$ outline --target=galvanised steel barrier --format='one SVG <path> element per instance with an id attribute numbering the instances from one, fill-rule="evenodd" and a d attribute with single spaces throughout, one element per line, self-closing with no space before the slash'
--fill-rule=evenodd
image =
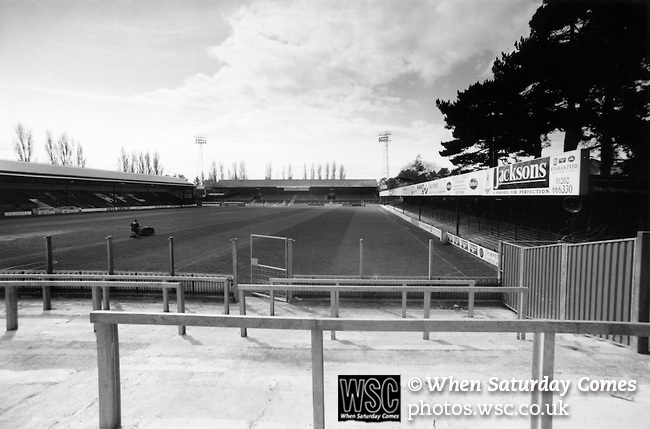
<path id="1" fill-rule="evenodd" d="M 517 285 L 529 288 L 526 317 L 566 320 L 647 321 L 650 317 L 649 301 L 650 281 L 647 271 L 650 264 L 650 232 L 640 232 L 637 238 L 573 244 L 565 243 L 534 247 L 522 246 L 515 243 L 502 243 L 500 255 L 500 276 L 503 286 Z M 627 336 L 607 336 L 607 338 L 631 346 L 632 339 Z M 519 311 L 518 301 L 511 294 L 506 296 L 505 303 Z"/>

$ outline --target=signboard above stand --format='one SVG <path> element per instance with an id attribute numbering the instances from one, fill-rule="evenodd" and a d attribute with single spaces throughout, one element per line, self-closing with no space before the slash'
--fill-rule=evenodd
<path id="1" fill-rule="evenodd" d="M 589 151 L 584 149 L 491 168 L 393 189 L 380 192 L 380 196 L 384 197 L 397 196 L 576 196 L 588 194 L 588 183 Z"/>

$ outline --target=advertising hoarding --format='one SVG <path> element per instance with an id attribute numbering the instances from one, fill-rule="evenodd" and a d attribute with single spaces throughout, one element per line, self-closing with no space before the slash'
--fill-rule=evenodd
<path id="1" fill-rule="evenodd" d="M 530 160 L 448 177 L 405 187 L 382 191 L 379 196 L 498 196 L 504 195 L 513 196 L 574 196 L 583 195 L 588 192 L 588 176 L 589 150 L 576 150 L 556 155 L 543 157 Z"/>

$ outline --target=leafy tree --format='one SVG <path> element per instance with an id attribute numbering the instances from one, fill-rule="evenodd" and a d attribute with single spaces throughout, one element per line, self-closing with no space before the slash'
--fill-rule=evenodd
<path id="1" fill-rule="evenodd" d="M 452 102 L 437 100 L 436 104 L 445 117 L 446 128 L 452 129 L 453 140 L 442 143 L 444 150 L 439 153 L 443 156 L 449 157 L 453 163 L 459 166 L 461 170 L 471 170 L 487 166 L 497 166 L 499 158 L 506 156 L 517 149 L 512 146 L 508 133 L 502 133 L 506 128 L 505 108 L 498 101 L 501 94 L 499 83 L 492 80 L 487 80 L 482 83 L 473 84 L 467 90 L 458 92 L 456 101 Z"/>
<path id="2" fill-rule="evenodd" d="M 447 127 L 453 130 L 454 140 L 442 143 L 445 148 L 440 154 L 449 157 L 462 171 L 494 165 L 500 157 L 540 156 L 542 148 L 548 144 L 548 134 L 557 130 L 565 132 L 564 151 L 573 150 L 580 145 L 594 148 L 601 158 L 601 174 L 609 175 L 616 158 L 629 158 L 628 171 L 642 171 L 647 154 L 648 109 L 650 73 L 647 30 L 648 4 L 641 0 L 627 0 L 618 2 L 545 0 L 530 21 L 531 35 L 515 43 L 515 51 L 496 60 L 493 67 L 494 79 L 472 85 L 466 91 L 459 91 L 456 101 L 436 101 L 445 118 Z"/>
<path id="3" fill-rule="evenodd" d="M 531 36 L 521 45 L 533 45 L 535 56 L 528 55 L 524 65 L 539 87 L 536 92 L 544 91 L 549 99 L 546 104 L 552 126 L 565 131 L 564 151 L 573 150 L 580 144 L 597 147 L 601 158 L 601 174 L 609 175 L 619 150 L 644 151 L 647 145 L 629 141 L 630 134 L 642 134 L 647 122 L 649 93 L 647 84 L 650 79 L 650 62 L 648 56 L 648 3 L 640 0 L 629 0 L 618 2 L 598 1 L 562 2 L 555 0 L 546 0 L 531 20 Z"/>

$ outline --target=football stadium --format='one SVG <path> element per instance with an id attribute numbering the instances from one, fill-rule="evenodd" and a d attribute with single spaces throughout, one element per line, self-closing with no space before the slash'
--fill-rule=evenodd
<path id="1" fill-rule="evenodd" d="M 176 429 L 493 429 L 650 429 L 650 2 L 643 0 L 583 0 L 243 1 L 193 2 L 138 0 L 114 2 L 69 0 L 54 2 L 0 1 L 0 319 L 0 429 Z"/>
<path id="2" fill-rule="evenodd" d="M 455 416 L 456 427 L 472 427 L 478 422 L 518 427 L 529 422 L 574 427 L 569 415 L 580 415 L 581 422 L 604 418 L 592 409 L 594 403 L 615 402 L 630 418 L 647 417 L 647 367 L 648 301 L 642 292 L 649 237 L 644 232 L 627 239 L 588 241 L 558 236 L 562 231 L 470 215 L 487 199 L 560 198 L 569 216 L 590 191 L 586 152 L 578 152 L 387 190 L 372 180 L 277 180 L 225 181 L 201 190 L 181 179 L 2 161 L 1 279 L 5 294 L 6 331 L 2 355 L 6 402 L 1 417 L 3 425 L 44 426 L 156 427 L 163 425 L 191 427 L 324 427 L 380 420 L 387 427 L 429 427 L 443 414 Z M 131 223 L 135 220 L 152 235 L 132 235 Z M 534 382 L 537 388 L 516 384 L 514 380 Z"/>

